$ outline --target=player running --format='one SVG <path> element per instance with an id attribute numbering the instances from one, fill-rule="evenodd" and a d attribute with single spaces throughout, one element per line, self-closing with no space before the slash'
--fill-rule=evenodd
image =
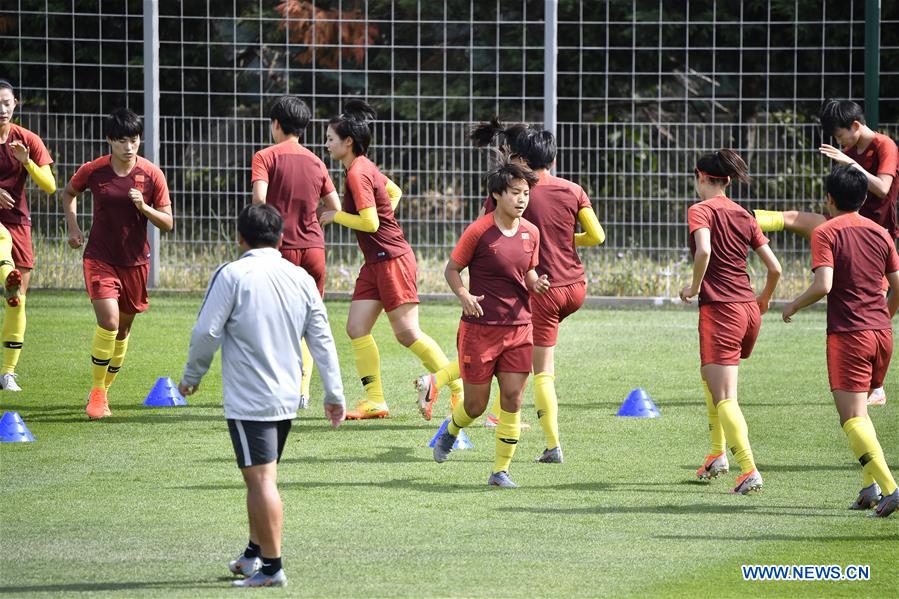
<path id="1" fill-rule="evenodd" d="M 750 356 L 761 326 L 761 315 L 766 312 L 781 274 L 781 267 L 753 216 L 724 194 L 732 179 L 749 182 L 748 168 L 740 156 L 731 150 L 724 149 L 701 157 L 694 170 L 694 187 L 700 201 L 688 209 L 691 252 L 694 258 L 692 284 L 680 290 L 680 298 L 686 303 L 699 294 L 699 328 L 701 367 L 711 439 L 711 451 L 697 472 L 699 479 L 709 480 L 727 472 L 729 468 L 724 446 L 727 441 L 742 471 L 732 492 L 744 494 L 761 489 L 763 480 L 756 467 L 749 441 L 747 425 L 737 402 L 739 360 Z M 768 270 L 764 290 L 756 297 L 746 269 L 746 260 L 749 247 L 756 252 Z"/>
<path id="2" fill-rule="evenodd" d="M 167 184 L 161 169 L 138 155 L 143 129 L 141 118 L 129 109 L 121 108 L 112 111 L 105 121 L 105 133 L 111 152 L 80 167 L 68 184 L 63 195 L 63 206 L 67 222 L 69 247 L 78 248 L 84 244 L 84 237 L 77 220 L 76 197 L 89 188 L 93 199 L 93 223 L 83 257 L 85 284 L 95 312 L 97 322 L 92 345 L 92 386 L 85 410 L 90 419 L 99 419 L 111 415 L 106 394 L 121 368 L 127 351 L 130 332 L 135 315 L 148 309 L 147 282 L 150 254 L 146 228 L 148 220 L 162 231 L 172 231 L 174 224 Z"/>

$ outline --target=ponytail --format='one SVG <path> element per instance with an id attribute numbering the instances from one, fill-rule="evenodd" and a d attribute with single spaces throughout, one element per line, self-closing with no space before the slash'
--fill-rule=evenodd
<path id="1" fill-rule="evenodd" d="M 504 133 L 505 129 L 499 120 L 499 116 L 494 116 L 489 122 L 476 125 L 472 130 L 469 137 L 474 142 L 477 147 L 484 147 L 490 145 L 500 134 Z"/>
<path id="2" fill-rule="evenodd" d="M 489 122 L 476 125 L 470 133 L 470 138 L 477 147 L 485 147 L 497 141 L 498 145 L 511 155 L 523 159 L 531 169 L 542 169 L 549 168 L 555 159 L 557 149 L 554 136 L 551 132 L 519 123 L 506 126 L 501 123 L 498 116 L 494 116 Z"/>
<path id="3" fill-rule="evenodd" d="M 697 161 L 696 167 L 697 171 L 705 174 L 712 179 L 718 179 L 725 180 L 729 178 L 748 183 L 750 180 L 748 167 L 743 159 L 735 152 L 729 149 L 721 149 L 716 152 L 704 155 Z"/>
<path id="4" fill-rule="evenodd" d="M 357 156 L 366 155 L 372 140 L 373 122 L 377 115 L 376 110 L 364 101 L 356 99 L 346 103 L 342 114 L 329 120 L 329 125 L 340 139 L 353 138 L 353 153 Z"/>

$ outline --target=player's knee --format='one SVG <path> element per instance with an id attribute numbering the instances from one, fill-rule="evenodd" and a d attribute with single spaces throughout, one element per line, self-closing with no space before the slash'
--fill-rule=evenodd
<path id="1" fill-rule="evenodd" d="M 346 325 L 346 333 L 350 339 L 357 339 L 366 335 L 370 334 L 370 331 L 365 329 L 365 327 L 359 325 L 359 324 L 348 321 Z"/>
<path id="2" fill-rule="evenodd" d="M 395 332 L 395 337 L 399 343 L 406 347 L 408 347 L 415 343 L 415 342 L 420 336 L 420 331 L 417 329 L 408 329 L 404 330 Z"/>

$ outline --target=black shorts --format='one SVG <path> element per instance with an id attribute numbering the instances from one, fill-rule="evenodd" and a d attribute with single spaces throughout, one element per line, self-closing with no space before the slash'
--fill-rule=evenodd
<path id="1" fill-rule="evenodd" d="M 273 421 L 256 421 L 227 419 L 227 422 L 239 469 L 279 461 L 289 432 L 292 424 L 291 420 Z"/>

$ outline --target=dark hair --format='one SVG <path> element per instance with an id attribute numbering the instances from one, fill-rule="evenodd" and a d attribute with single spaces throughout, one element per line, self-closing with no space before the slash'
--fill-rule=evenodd
<path id="1" fill-rule="evenodd" d="M 487 188 L 488 194 L 492 197 L 494 193 L 502 194 L 510 187 L 515 180 L 523 180 L 527 182 L 529 188 L 532 188 L 538 182 L 539 178 L 530 168 L 510 161 L 509 156 L 497 150 L 493 150 L 491 157 L 495 164 L 485 175 L 485 181 Z"/>
<path id="2" fill-rule="evenodd" d="M 557 148 L 554 136 L 551 132 L 533 126 L 529 126 L 521 123 L 505 126 L 501 123 L 498 116 L 494 116 L 489 122 L 476 125 L 470 133 L 470 138 L 479 147 L 487 146 L 499 137 L 499 146 L 506 148 L 509 155 L 522 157 L 531 169 L 540 169 L 549 168 L 555 159 Z"/>
<path id="3" fill-rule="evenodd" d="M 13 94 L 15 97 L 15 92 L 12 83 L 5 79 L 0 79 L 0 89 L 9 89 Z"/>
<path id="4" fill-rule="evenodd" d="M 238 217 L 238 230 L 243 239 L 251 248 L 268 247 L 277 247 L 283 230 L 283 219 L 278 210 L 269 204 L 250 204 L 243 208 Z"/>
<path id="5" fill-rule="evenodd" d="M 143 132 L 142 118 L 128 108 L 118 108 L 113 110 L 105 120 L 104 127 L 105 135 L 107 138 L 115 140 L 129 137 L 142 136 Z"/>
<path id="6" fill-rule="evenodd" d="M 302 139 L 304 131 L 311 117 L 311 112 L 308 106 L 303 100 L 296 96 L 285 95 L 279 98 L 270 109 L 270 119 L 273 121 L 277 120 L 284 133 L 290 135 L 295 135 Z"/>
<path id="7" fill-rule="evenodd" d="M 329 121 L 329 125 L 341 139 L 352 138 L 353 142 L 352 151 L 357 156 L 366 155 L 372 140 L 372 123 L 377 115 L 375 109 L 362 100 L 350 100 L 344 107 L 343 113 Z"/>
<path id="8" fill-rule="evenodd" d="M 820 119 L 823 131 L 825 135 L 832 136 L 838 128 L 850 129 L 855 120 L 865 125 L 865 119 L 864 112 L 861 106 L 854 102 L 846 100 L 827 100 L 822 107 L 820 115 Z"/>
<path id="9" fill-rule="evenodd" d="M 825 177 L 824 184 L 826 192 L 830 195 L 839 210 L 846 212 L 853 212 L 859 209 L 866 200 L 868 185 L 867 177 L 859 170 L 850 165 L 838 164 L 832 168 L 831 172 Z"/>
<path id="10" fill-rule="evenodd" d="M 735 179 L 745 182 L 749 182 L 748 166 L 738 154 L 732 150 L 728 149 L 721 149 L 716 152 L 704 155 L 696 162 L 696 170 L 708 176 L 713 179 L 720 179 L 724 185 L 728 178 Z"/>

